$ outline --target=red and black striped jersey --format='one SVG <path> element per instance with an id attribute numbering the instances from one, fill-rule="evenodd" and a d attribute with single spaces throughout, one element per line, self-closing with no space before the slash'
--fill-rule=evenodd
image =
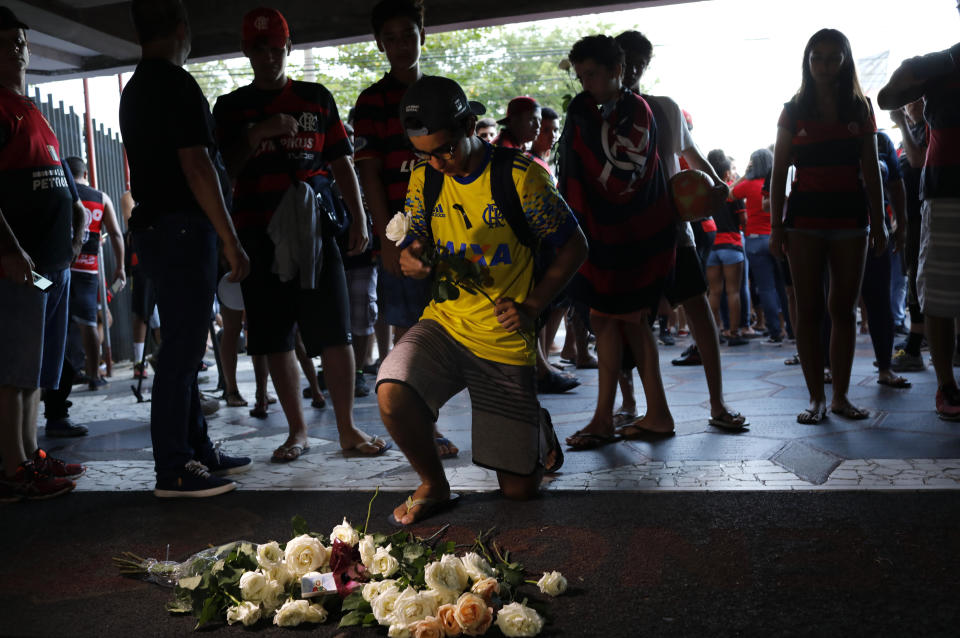
<path id="1" fill-rule="evenodd" d="M 84 184 L 77 184 L 80 201 L 85 210 L 85 218 L 83 230 L 83 242 L 80 253 L 71 266 L 71 271 L 98 274 L 99 270 L 98 262 L 102 222 L 104 211 L 104 198 L 102 192 Z"/>
<path id="2" fill-rule="evenodd" d="M 863 138 L 876 133 L 877 129 L 871 106 L 869 117 L 859 120 L 843 120 L 836 122 L 825 122 L 800 113 L 798 105 L 793 101 L 785 104 L 777 126 L 786 129 L 792 134 L 791 164 L 795 165 L 796 170 L 788 203 L 785 225 L 789 228 L 824 229 L 846 229 L 865 228 L 868 224 L 868 205 L 860 168 Z"/>
<path id="3" fill-rule="evenodd" d="M 960 43 L 942 53 L 949 56 L 953 63 L 952 73 L 930 80 L 924 90 L 924 117 L 928 124 L 928 144 L 922 180 L 921 198 L 926 199 L 960 197 Z"/>
<path id="4" fill-rule="evenodd" d="M 363 91 L 357 99 L 353 123 L 356 149 L 355 156 L 356 161 L 374 158 L 381 160 L 390 214 L 403 211 L 410 175 L 417 161 L 404 133 L 399 115 L 399 105 L 408 87 L 388 72 L 383 78 Z"/>
<path id="5" fill-rule="evenodd" d="M 290 80 L 282 89 L 272 91 L 256 88 L 252 84 L 218 98 L 213 112 L 218 142 L 222 147 L 231 145 L 252 126 L 276 114 L 288 114 L 300 124 L 296 136 L 265 139 L 246 162 L 236 179 L 233 191 L 232 217 L 237 228 L 266 227 L 293 177 L 309 183 L 316 177 L 329 178 L 328 163 L 351 154 L 353 149 L 340 118 L 334 99 L 328 90 L 320 84 Z"/>
<path id="6" fill-rule="evenodd" d="M 0 209 L 20 245 L 34 262 L 36 270 L 42 273 L 66 268 L 72 260 L 72 210 L 74 198 L 70 189 L 70 181 L 62 165 L 58 141 L 54 132 L 45 118 L 29 98 L 0 87 Z"/>

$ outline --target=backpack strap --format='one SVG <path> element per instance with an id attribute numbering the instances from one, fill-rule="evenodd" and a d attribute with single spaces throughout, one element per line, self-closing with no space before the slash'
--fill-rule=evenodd
<path id="1" fill-rule="evenodd" d="M 515 161 L 519 158 L 529 159 L 518 149 L 506 147 L 494 147 L 491 165 L 491 191 L 494 202 L 520 242 L 532 250 L 538 251 L 539 242 L 530 228 L 523 210 L 522 205 L 513 177 L 513 168 Z"/>
<path id="2" fill-rule="evenodd" d="M 444 177 L 443 173 L 435 170 L 427 162 L 425 165 L 425 175 L 423 193 L 425 223 L 427 236 L 430 244 L 434 244 L 434 239 L 432 231 L 432 214 L 438 200 L 443 185 Z"/>

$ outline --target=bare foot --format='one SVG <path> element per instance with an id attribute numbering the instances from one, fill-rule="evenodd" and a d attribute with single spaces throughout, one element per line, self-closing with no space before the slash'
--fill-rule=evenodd
<path id="1" fill-rule="evenodd" d="M 820 400 L 811 400 L 808 408 L 797 415 L 797 422 L 803 424 L 819 424 L 826 416 L 826 402 L 824 398 Z"/>
<path id="2" fill-rule="evenodd" d="M 366 454 L 374 455 L 378 454 L 386 448 L 387 444 L 382 438 L 366 434 L 358 429 L 354 428 L 351 432 L 345 435 L 341 433 L 339 440 L 342 450 L 347 451 L 357 451 Z"/>
<path id="3" fill-rule="evenodd" d="M 395 520 L 404 525 L 412 524 L 418 520 L 418 515 L 424 507 L 429 508 L 428 503 L 433 503 L 446 500 L 450 497 L 450 488 L 448 483 L 436 486 L 421 484 L 411 496 L 406 501 L 395 508 L 393 512 Z M 422 501 L 426 504 L 422 505 L 415 504 L 408 509 L 408 503 Z"/>
<path id="4" fill-rule="evenodd" d="M 658 419 L 646 414 L 618 430 L 617 433 L 623 436 L 628 437 L 639 432 L 647 432 L 655 434 L 668 434 L 674 432 L 674 422 L 671 416 L 663 417 Z"/>

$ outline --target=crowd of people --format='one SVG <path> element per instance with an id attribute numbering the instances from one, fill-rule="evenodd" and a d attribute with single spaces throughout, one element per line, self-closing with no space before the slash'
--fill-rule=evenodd
<path id="1" fill-rule="evenodd" d="M 423 0 L 380 0 L 372 10 L 371 30 L 391 69 L 361 93 L 345 121 L 326 87 L 287 76 L 291 30 L 280 11 L 260 7 L 243 16 L 240 36 L 254 76 L 251 84 L 218 98 L 212 112 L 196 81 L 182 68 L 191 46 L 188 17 L 180 0 L 133 0 L 132 18 L 143 56 L 122 95 L 119 120 L 131 171 L 131 191 L 120 205 L 129 230 L 128 260 L 134 302 L 136 375 L 143 378 L 143 335 L 153 326 L 160 343 L 152 389 L 151 428 L 158 497 L 209 497 L 237 487 L 230 476 L 251 468 L 251 458 L 230 456 L 210 441 L 197 382 L 217 292 L 222 323 L 221 366 L 227 406 L 247 406 L 236 381 L 238 343 L 252 356 L 256 379 L 255 418 L 278 400 L 289 427 L 288 438 L 272 453 L 272 462 L 292 462 L 310 449 L 302 396 L 321 409 L 328 389 L 344 454 L 377 457 L 396 443 L 422 483 L 393 513 L 397 525 L 411 524 L 455 503 L 441 462 L 459 451 L 437 428 L 438 410 L 464 388 L 472 399 L 472 462 L 496 471 L 503 495 L 524 500 L 537 494 L 542 475 L 560 470 L 565 451 L 537 394 L 567 392 L 580 380 L 549 361 L 556 350 L 573 367 L 599 369 L 595 415 L 565 441 L 569 453 L 627 440 L 672 437 L 675 425 L 660 373 L 658 347 L 689 333 L 694 341 L 672 364 L 703 366 L 709 392 L 711 426 L 740 431 L 750 422 L 724 401 L 721 355 L 756 338 L 772 346 L 794 343 L 811 401 L 797 422 L 868 418 L 869 412 L 848 399 L 859 308 L 874 347 L 879 384 L 905 389 L 911 382 L 898 373 L 925 369 L 921 349 L 927 340 L 938 383 L 934 407 L 942 419 L 960 420 L 960 395 L 952 369 L 957 357 L 960 263 L 950 251 L 960 242 L 960 47 L 906 61 L 877 98 L 904 134 L 901 149 L 876 127 L 873 107 L 860 88 L 849 42 L 841 32 L 823 28 L 806 44 L 798 93 L 785 103 L 771 147 L 753 151 L 742 175 L 723 149 L 703 153 L 692 138 L 693 118 L 669 97 L 648 95 L 640 88 L 654 48 L 639 31 L 583 37 L 567 55 L 582 89 L 562 114 L 527 95 L 513 98 L 496 121 L 452 79 L 422 74 L 419 57 L 425 38 Z M 64 418 L 66 398 L 78 365 L 65 351 L 69 323 L 82 335 L 91 390 L 97 387 L 96 298 L 90 283 L 102 234 L 109 236 L 122 265 L 124 249 L 111 201 L 86 183 L 86 168 L 78 157 L 61 161 L 56 138 L 25 94 L 28 27 L 0 6 L 0 182 L 0 252 L 2 256 L 0 331 L 9 354 L 0 363 L 0 443 L 2 500 L 51 497 L 71 490 L 84 467 L 52 458 L 37 446 L 37 401 L 44 388 L 48 436 L 79 436 L 87 429 Z M 699 171 L 712 203 L 694 222 L 677 214 L 673 179 L 685 170 Z M 376 374 L 377 402 L 391 442 L 356 427 L 353 400 L 369 392 L 363 373 Z M 484 276 L 483 296 L 433 286 L 434 270 L 464 268 L 459 256 Z M 633 369 L 642 383 L 646 412 L 638 415 Z M 553 344 L 562 322 L 566 342 Z M 122 266 L 110 281 L 126 281 Z"/>

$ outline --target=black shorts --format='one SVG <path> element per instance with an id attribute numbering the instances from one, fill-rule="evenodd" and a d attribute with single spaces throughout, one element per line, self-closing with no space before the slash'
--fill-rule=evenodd
<path id="1" fill-rule="evenodd" d="M 294 350 L 295 336 L 294 330 L 298 325 L 308 356 L 318 356 L 325 347 L 350 344 L 349 296 L 341 256 L 335 240 L 330 237 L 323 237 L 323 264 L 317 288 L 312 290 L 301 289 L 298 276 L 288 282 L 282 282 L 271 270 L 274 258 L 274 244 L 264 230 L 249 229 L 239 233 L 242 244 L 251 261 L 251 274 L 241 282 L 248 332 L 247 351 L 252 355 L 272 354 Z"/>
<path id="2" fill-rule="evenodd" d="M 155 296 L 153 292 L 153 285 L 146 276 L 141 267 L 135 266 L 130 268 L 129 273 L 129 283 L 132 314 L 144 322 L 148 322 L 153 314 L 153 309 L 155 305 Z"/>
<path id="3" fill-rule="evenodd" d="M 678 246 L 677 250 L 673 276 L 664 293 L 671 306 L 675 307 L 688 299 L 706 292 L 708 288 L 701 261 L 696 248 L 692 246 Z"/>

